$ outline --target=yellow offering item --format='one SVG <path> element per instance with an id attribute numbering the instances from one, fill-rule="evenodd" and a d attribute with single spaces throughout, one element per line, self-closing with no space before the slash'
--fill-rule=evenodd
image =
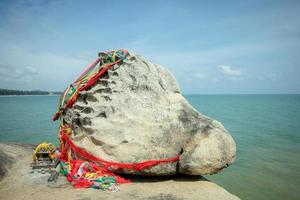
<path id="1" fill-rule="evenodd" d="M 38 158 L 37 154 L 46 153 L 48 153 L 50 158 L 53 159 L 54 159 L 55 152 L 56 148 L 52 143 L 48 143 L 44 142 L 40 144 L 36 147 L 36 148 L 34 152 L 32 158 L 34 163 Z"/>

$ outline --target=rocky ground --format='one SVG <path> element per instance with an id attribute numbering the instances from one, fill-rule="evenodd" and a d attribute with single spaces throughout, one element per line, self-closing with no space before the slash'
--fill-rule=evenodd
<path id="1" fill-rule="evenodd" d="M 239 198 L 231 194 L 224 189 L 200 176 L 175 176 L 160 178 L 130 177 L 133 181 L 133 183 L 120 185 L 120 192 L 101 191 L 94 189 L 74 189 L 66 180 L 64 176 L 60 175 L 56 182 L 52 183 L 46 182 L 50 174 L 42 174 L 35 172 L 33 173 L 29 166 L 31 161 L 31 155 L 33 151 L 33 145 L 7 144 L 0 144 L 0 199 L 34 199 L 41 199 L 45 200 L 50 199 L 64 200 L 71 199 L 85 200 L 94 199 L 120 199 L 159 200 L 176 200 L 187 199 L 208 200 L 212 199 L 233 200 L 237 200 Z"/>

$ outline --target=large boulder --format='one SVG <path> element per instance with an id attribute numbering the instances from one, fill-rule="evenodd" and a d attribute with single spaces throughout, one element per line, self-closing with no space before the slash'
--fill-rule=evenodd
<path id="1" fill-rule="evenodd" d="M 169 175 L 179 173 L 194 175 L 203 175 L 216 173 L 234 162 L 236 155 L 236 146 L 234 140 L 221 123 L 202 114 L 192 107 L 182 95 L 178 84 L 173 75 L 161 66 L 150 62 L 142 56 L 130 54 L 123 62 L 115 66 L 88 91 L 81 92 L 76 103 L 63 114 L 63 121 L 74 126 L 74 133 L 71 138 L 78 146 L 98 157 L 111 161 L 126 163 L 133 163 L 149 160 L 170 158 L 180 154 L 179 162 L 158 165 L 140 172 L 125 170 L 120 173 L 154 175 Z"/>

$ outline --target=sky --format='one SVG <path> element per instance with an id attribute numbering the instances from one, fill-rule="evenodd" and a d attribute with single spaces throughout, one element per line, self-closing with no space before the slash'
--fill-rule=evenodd
<path id="1" fill-rule="evenodd" d="M 97 56 L 99 51 L 104 51 L 118 49 L 126 49 L 130 52 L 141 54 L 152 62 L 162 65 L 174 74 L 181 87 L 182 93 L 187 94 L 264 94 L 287 93 L 300 93 L 300 1 L 277 0 L 223 1 L 162 1 L 158 0 L 116 1 L 67 0 L 63 1 L 49 0 L 10 1 L 0 0 L 0 88 L 30 90 L 63 91 Z"/>

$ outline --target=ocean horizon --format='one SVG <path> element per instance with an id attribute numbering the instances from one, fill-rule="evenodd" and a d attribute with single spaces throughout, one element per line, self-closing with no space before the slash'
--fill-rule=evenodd
<path id="1" fill-rule="evenodd" d="M 300 185 L 299 157 L 300 149 L 300 94 L 186 94 L 184 95 L 193 106 L 200 112 L 221 122 L 233 137 L 237 145 L 237 161 L 232 165 L 215 175 L 205 176 L 208 179 L 220 185 L 230 192 L 243 199 L 298 199 L 300 195 L 299 189 Z M 37 144 L 46 141 L 51 142 L 58 145 L 58 122 L 53 122 L 52 118 L 55 113 L 58 103 L 60 95 L 22 95 L 20 96 L 1 96 L 0 101 L 0 142 L 11 142 Z"/>
<path id="2" fill-rule="evenodd" d="M 239 95 L 243 96 L 244 95 L 300 95 L 300 93 L 182 93 L 183 96 L 210 96 L 208 95 L 215 96 L 226 96 Z M 61 94 L 44 94 L 46 95 L 40 94 L 29 95 L 25 94 L 27 95 L 0 95 L 0 97 L 9 97 L 14 96 L 18 97 L 27 96 L 61 96 Z"/>

